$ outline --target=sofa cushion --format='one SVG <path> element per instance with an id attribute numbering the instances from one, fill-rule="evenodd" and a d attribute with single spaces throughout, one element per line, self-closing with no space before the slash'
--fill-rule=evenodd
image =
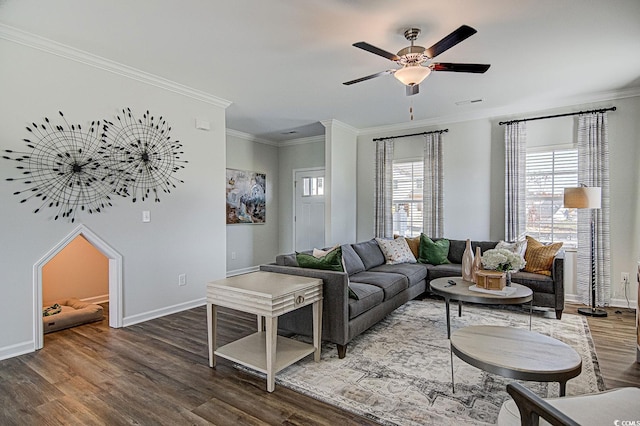
<path id="1" fill-rule="evenodd" d="M 449 251 L 447 257 L 450 263 L 461 264 L 462 260 L 463 254 L 466 248 L 466 240 L 449 240 Z"/>
<path id="2" fill-rule="evenodd" d="M 349 301 L 349 319 L 352 319 L 378 305 L 384 300 L 384 292 L 380 287 L 368 284 L 352 282 L 350 285 L 353 291 L 357 294 L 358 298 L 357 300 L 351 299 Z"/>
<path id="3" fill-rule="evenodd" d="M 404 264 L 397 264 L 393 265 L 387 264 L 381 265 L 371 269 L 370 272 L 376 272 L 395 273 L 404 275 L 408 279 L 410 287 L 424 280 L 427 275 L 427 266 L 420 264 L 412 264 L 406 263 Z"/>
<path id="4" fill-rule="evenodd" d="M 365 267 L 361 259 L 354 250 L 350 244 L 346 244 L 341 246 L 342 250 L 343 260 L 343 265 L 346 272 L 351 275 L 364 271 Z"/>
<path id="5" fill-rule="evenodd" d="M 400 237 L 392 240 L 388 239 L 375 238 L 385 257 L 387 264 L 416 263 L 416 259 L 404 237 Z"/>
<path id="6" fill-rule="evenodd" d="M 430 265 L 428 268 L 428 276 L 429 280 L 445 277 L 460 277 L 462 274 L 462 268 L 461 264 L 446 264 L 442 265 Z"/>
<path id="7" fill-rule="evenodd" d="M 480 247 L 482 253 L 486 252 L 487 250 L 494 249 L 496 248 L 497 242 L 493 241 L 472 241 L 471 243 L 474 254 L 475 256 L 476 248 Z"/>
<path id="8" fill-rule="evenodd" d="M 466 248 L 466 240 L 450 240 L 449 251 L 447 258 L 450 262 L 456 264 L 461 264 L 463 255 Z M 476 247 L 481 247 L 481 254 L 488 250 L 495 248 L 497 242 L 483 241 L 472 241 L 471 243 L 474 256 L 476 251 Z"/>
<path id="9" fill-rule="evenodd" d="M 421 238 L 419 252 L 419 257 L 418 262 L 435 265 L 450 263 L 447 258 L 449 250 L 449 240 L 445 239 L 439 239 L 434 241 L 422 233 Z"/>
<path id="10" fill-rule="evenodd" d="M 404 275 L 392 273 L 374 272 L 368 271 L 364 271 L 350 277 L 350 283 L 364 283 L 374 285 L 381 288 L 384 292 L 384 299 L 385 301 L 390 299 L 402 291 L 408 288 L 408 280 Z"/>
<path id="11" fill-rule="evenodd" d="M 384 255 L 374 238 L 370 240 L 365 242 L 354 244 L 352 246 L 354 250 L 358 255 L 361 259 L 363 263 L 366 270 L 368 270 L 376 266 L 383 265 L 386 261 Z"/>
<path id="12" fill-rule="evenodd" d="M 554 294 L 555 288 L 553 279 L 549 276 L 544 275 L 535 273 L 521 271 L 516 273 L 512 273 L 512 281 L 516 283 L 525 285 L 531 289 L 535 293 L 543 293 Z"/>
<path id="13" fill-rule="evenodd" d="M 290 266 L 297 267 L 299 266 L 296 257 L 296 253 L 289 253 L 291 254 L 277 255 L 276 258 L 276 264 L 282 266 Z"/>

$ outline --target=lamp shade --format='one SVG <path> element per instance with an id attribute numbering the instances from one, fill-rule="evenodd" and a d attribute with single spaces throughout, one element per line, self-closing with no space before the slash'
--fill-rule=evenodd
<path id="1" fill-rule="evenodd" d="M 408 86 L 416 85 L 421 83 L 431 72 L 430 68 L 417 65 L 407 65 L 402 68 L 397 70 L 394 74 L 395 78 L 404 84 Z"/>
<path id="2" fill-rule="evenodd" d="M 564 207 L 568 208 L 591 209 L 601 209 L 601 187 L 576 187 L 574 188 L 564 188 Z"/>

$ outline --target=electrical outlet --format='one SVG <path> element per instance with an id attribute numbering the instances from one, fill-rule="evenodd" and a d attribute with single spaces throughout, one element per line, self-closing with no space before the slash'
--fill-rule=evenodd
<path id="1" fill-rule="evenodd" d="M 621 275 L 621 282 L 626 285 L 629 281 L 629 273 L 627 272 L 622 272 Z"/>
<path id="2" fill-rule="evenodd" d="M 231 253 L 231 259 L 234 260 L 236 259 L 236 253 L 237 252 L 233 251 Z"/>
<path id="3" fill-rule="evenodd" d="M 178 279 L 178 285 L 181 286 L 185 286 L 186 284 L 186 274 L 179 274 Z"/>

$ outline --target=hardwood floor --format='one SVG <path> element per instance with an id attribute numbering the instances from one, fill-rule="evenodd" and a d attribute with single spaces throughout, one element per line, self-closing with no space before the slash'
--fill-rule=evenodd
<path id="1" fill-rule="evenodd" d="M 125 328 L 110 329 L 107 320 L 45 335 L 45 347 L 40 351 L 0 362 L 0 425 L 108 424 L 219 425 L 314 425 L 375 424 L 368 420 L 325 404 L 280 386 L 271 394 L 265 391 L 265 381 L 236 370 L 228 360 L 219 359 L 216 369 L 208 368 L 205 307 L 201 307 Z M 635 363 L 635 313 L 622 309 L 610 308 L 608 318 L 588 318 L 605 383 L 608 388 L 623 386 L 640 386 L 640 364 Z M 256 320 L 251 316 L 220 308 L 218 336 L 222 344 L 253 332 Z M 565 313 L 576 313 L 577 306 L 569 306 Z"/>

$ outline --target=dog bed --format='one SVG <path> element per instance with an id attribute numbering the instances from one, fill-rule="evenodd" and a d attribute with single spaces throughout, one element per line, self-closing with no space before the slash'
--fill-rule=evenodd
<path id="1" fill-rule="evenodd" d="M 59 301 L 55 304 L 49 307 L 43 308 L 43 326 L 45 334 L 51 332 L 91 322 L 98 321 L 103 319 L 103 307 L 99 305 L 81 301 L 75 298 L 71 298 L 65 300 Z"/>

